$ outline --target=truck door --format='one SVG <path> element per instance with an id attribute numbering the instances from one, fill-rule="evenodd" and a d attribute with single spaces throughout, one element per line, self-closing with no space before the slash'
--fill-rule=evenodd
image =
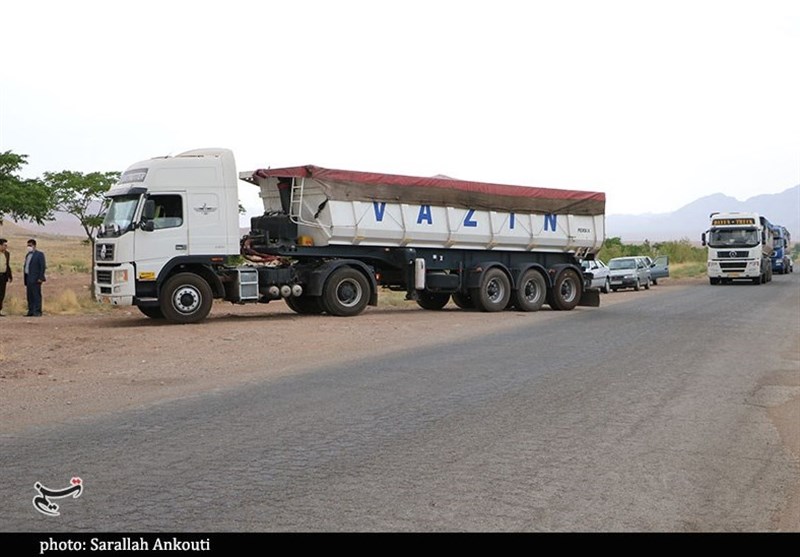
<path id="1" fill-rule="evenodd" d="M 162 268 L 172 258 L 188 254 L 188 228 L 186 220 L 186 210 L 185 193 L 181 192 L 173 193 L 155 193 L 148 196 L 148 201 L 153 203 L 152 231 L 137 229 L 134 250 L 137 263 L 136 279 L 143 281 L 155 281 Z"/>

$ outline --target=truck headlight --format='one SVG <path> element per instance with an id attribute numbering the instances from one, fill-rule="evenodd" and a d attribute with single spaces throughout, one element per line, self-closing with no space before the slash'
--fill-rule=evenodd
<path id="1" fill-rule="evenodd" d="M 115 270 L 113 276 L 113 283 L 115 284 L 122 283 L 126 283 L 128 280 L 128 270 L 126 269 L 124 270 Z"/>

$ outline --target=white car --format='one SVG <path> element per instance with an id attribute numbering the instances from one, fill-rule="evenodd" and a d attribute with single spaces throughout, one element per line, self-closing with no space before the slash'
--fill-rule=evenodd
<path id="1" fill-rule="evenodd" d="M 609 293 L 611 288 L 609 267 L 601 260 L 582 260 L 581 265 L 584 271 L 592 274 L 591 288 L 598 288 L 604 293 Z"/>

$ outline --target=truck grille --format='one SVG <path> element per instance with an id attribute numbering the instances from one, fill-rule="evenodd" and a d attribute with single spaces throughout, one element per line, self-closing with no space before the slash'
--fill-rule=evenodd
<path id="1" fill-rule="evenodd" d="M 96 281 L 99 284 L 111 284 L 112 278 L 112 271 L 108 270 L 97 270 Z"/>
<path id="2" fill-rule="evenodd" d="M 744 271 L 746 267 L 746 262 L 720 262 L 720 268 L 725 271 Z"/>
<path id="3" fill-rule="evenodd" d="M 721 250 L 717 252 L 717 257 L 721 259 L 726 258 L 743 258 L 747 257 L 748 253 L 747 251 L 725 250 Z"/>
<path id="4" fill-rule="evenodd" d="M 114 258 L 114 244 L 97 244 L 95 247 L 96 253 L 95 251 L 96 261 L 112 261 Z"/>

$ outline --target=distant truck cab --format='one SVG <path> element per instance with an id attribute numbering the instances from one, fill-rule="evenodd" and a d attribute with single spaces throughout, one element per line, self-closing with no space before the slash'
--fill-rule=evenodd
<path id="1" fill-rule="evenodd" d="M 711 228 L 702 235 L 702 244 L 708 247 L 707 271 L 710 284 L 715 285 L 740 280 L 748 280 L 756 284 L 762 284 L 772 280 L 772 268 L 771 257 L 774 243 L 772 227 L 766 218 L 756 213 L 735 212 L 731 213 L 711 213 Z"/>

